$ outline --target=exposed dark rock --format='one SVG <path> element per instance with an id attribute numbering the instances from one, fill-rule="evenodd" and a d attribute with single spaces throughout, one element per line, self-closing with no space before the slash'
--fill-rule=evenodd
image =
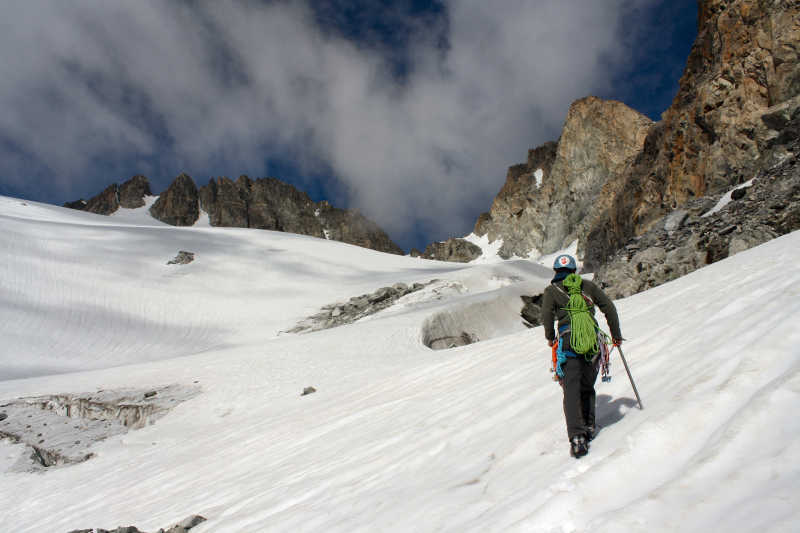
<path id="1" fill-rule="evenodd" d="M 199 515 L 192 515 L 173 526 L 165 530 L 163 528 L 159 529 L 157 533 L 186 533 L 201 523 L 206 521 L 207 519 Z M 108 530 L 100 528 L 94 529 L 74 530 L 69 533 L 93 533 L 94 530 L 97 533 L 144 533 L 134 526 L 121 526 L 113 530 Z"/>
<path id="2" fill-rule="evenodd" d="M 424 252 L 413 249 L 411 255 L 413 257 L 420 257 L 426 259 L 433 259 L 443 261 L 466 263 L 476 259 L 481 256 L 482 252 L 480 247 L 470 242 L 460 238 L 451 238 L 446 241 L 433 243 L 427 246 Z"/>
<path id="3" fill-rule="evenodd" d="M 243 175 L 235 183 L 223 177 L 200 188 L 201 207 L 209 214 L 211 226 L 246 227 L 287 232 L 324 238 L 402 256 L 402 252 L 376 224 L 365 217 L 356 209 L 340 209 L 332 207 L 327 201 L 314 203 L 307 194 L 274 178 L 261 178 L 254 181 Z"/>
<path id="4" fill-rule="evenodd" d="M 761 2 L 753 0 L 700 0 L 699 7 L 698 34 L 672 106 L 663 114 L 663 122 L 648 138 L 642 152 L 624 172 L 621 188 L 610 209 L 592 226 L 584 261 L 589 270 L 598 268 L 631 238 L 644 234 L 666 214 L 702 196 L 717 196 L 773 165 L 782 155 L 775 144 L 787 144 L 796 139 L 800 124 L 791 122 L 800 106 L 796 99 L 800 90 L 800 64 L 798 53 L 800 45 L 800 28 L 795 22 L 800 14 L 799 2 Z"/>
<path id="5" fill-rule="evenodd" d="M 162 222 L 177 226 L 191 226 L 198 220 L 201 208 L 209 217 L 210 224 L 215 227 L 235 227 L 274 230 L 323 238 L 402 256 L 402 251 L 377 224 L 363 216 L 357 209 L 340 209 L 332 207 L 326 200 L 315 204 L 307 194 L 274 178 L 251 179 L 244 175 L 234 182 L 225 177 L 211 180 L 198 191 L 193 181 L 185 174 L 180 174 L 150 208 L 151 215 Z M 64 203 L 64 207 L 107 215 L 114 213 L 119 207 L 134 208 L 145 206 L 144 196 L 151 195 L 147 178 L 136 176 L 118 188 L 115 183 L 88 202 L 80 201 Z"/>
<path id="6" fill-rule="evenodd" d="M 419 291 L 427 285 L 437 282 L 435 278 L 425 284 L 415 283 L 410 287 L 403 283 L 398 283 L 391 286 L 381 288 L 372 293 L 353 297 L 347 302 L 341 302 L 325 306 L 319 313 L 308 318 L 293 328 L 283 333 L 302 333 L 319 331 L 351 323 L 376 313 L 391 306 L 399 299 L 409 294 Z"/>
<path id="7" fill-rule="evenodd" d="M 82 210 L 96 214 L 109 215 L 117 211 L 119 207 L 119 203 L 117 195 L 118 191 L 118 187 L 116 183 L 114 183 L 99 194 L 88 201 Z"/>
<path id="8" fill-rule="evenodd" d="M 150 208 L 150 212 L 153 217 L 162 222 L 175 226 L 192 226 L 197 222 L 200 212 L 198 191 L 192 179 L 182 172 L 159 197 Z"/>
<path id="9" fill-rule="evenodd" d="M 85 207 L 87 203 L 84 199 L 80 199 L 79 200 L 71 202 L 66 202 L 62 207 L 68 208 L 76 210 L 84 210 Z"/>
<path id="10" fill-rule="evenodd" d="M 520 315 L 525 321 L 527 326 L 531 328 L 539 326 L 542 324 L 541 319 L 542 315 L 541 306 L 543 294 L 532 296 L 520 296 L 524 304 L 522 309 Z"/>
<path id="11" fill-rule="evenodd" d="M 87 202 L 83 200 L 65 203 L 63 207 L 105 215 L 113 214 L 121 207 L 131 209 L 145 206 L 144 197 L 151 195 L 148 179 L 138 174 L 121 185 L 113 184 Z"/>
<path id="12" fill-rule="evenodd" d="M 152 196 L 149 186 L 149 181 L 144 176 L 138 175 L 130 179 L 119 187 L 118 196 L 119 206 L 128 209 L 135 209 L 145 206 L 144 196 Z"/>
<path id="13" fill-rule="evenodd" d="M 301 395 L 302 396 L 304 396 L 316 392 L 316 389 L 312 387 L 305 387 Z"/>
<path id="14" fill-rule="evenodd" d="M 167 265 L 176 264 L 180 265 L 184 265 L 188 264 L 194 260 L 194 253 L 184 251 L 180 251 L 177 256 L 173 259 L 167 262 Z"/>
<path id="15" fill-rule="evenodd" d="M 217 180 L 212 180 L 206 185 L 199 188 L 199 195 L 202 209 L 208 214 L 211 225 L 217 227 L 236 227 L 245 228 L 249 227 L 249 221 L 247 196 L 250 194 L 251 182 L 246 176 L 242 176 L 236 184 L 226 177 L 222 177 Z M 274 228 L 265 228 L 261 229 L 276 229 Z"/>
<path id="16" fill-rule="evenodd" d="M 640 151 L 652 123 L 648 118 L 619 102 L 604 100 L 590 96 L 577 101 L 570 108 L 560 140 L 548 143 L 529 151 L 527 163 L 509 167 L 506 182 L 495 199 L 490 212 L 482 213 L 475 224 L 474 233 L 480 236 L 488 235 L 489 243 L 502 239 L 499 255 L 503 258 L 528 257 L 530 253 L 551 253 L 566 247 L 576 240 L 582 255 L 589 228 L 610 206 L 617 192 L 622 171 Z M 420 255 L 442 260 L 454 260 L 452 255 L 428 249 Z"/>
<path id="17" fill-rule="evenodd" d="M 694 215 L 708 212 L 722 196 L 706 197 L 684 204 L 683 208 L 665 217 L 644 234 L 631 239 L 596 272 L 595 281 L 613 298 L 626 297 L 678 278 L 693 271 L 761 244 L 781 235 L 800 229 L 800 169 L 796 157 L 792 155 L 773 167 L 761 172 L 739 200 L 730 202 L 719 211 L 709 216 L 701 217 Z M 782 147 L 789 153 L 800 152 L 800 142 L 794 141 L 793 145 Z M 680 225 L 674 223 L 676 216 L 686 221 Z M 782 206 L 779 210 L 768 206 Z"/>

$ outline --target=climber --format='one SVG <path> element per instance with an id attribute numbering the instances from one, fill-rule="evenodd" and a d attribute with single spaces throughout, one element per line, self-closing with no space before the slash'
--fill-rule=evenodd
<path id="1" fill-rule="evenodd" d="M 604 313 L 614 343 L 619 345 L 623 340 L 616 308 L 606 294 L 592 282 L 581 278 L 575 273 L 577 266 L 574 258 L 568 255 L 559 255 L 554 262 L 555 277 L 544 292 L 542 303 L 542 321 L 549 347 L 557 346 L 559 363 L 556 370 L 563 388 L 563 403 L 571 454 L 576 459 L 588 454 L 588 444 L 595 436 L 595 392 L 594 387 L 599 367 L 596 357 L 600 344 L 606 336 L 600 330 L 594 315 L 595 304 Z M 554 327 L 556 319 L 558 323 L 558 333 Z"/>

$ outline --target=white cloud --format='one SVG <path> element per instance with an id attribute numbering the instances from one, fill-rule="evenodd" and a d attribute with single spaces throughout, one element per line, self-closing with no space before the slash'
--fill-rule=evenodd
<path id="1" fill-rule="evenodd" d="M 440 238 L 468 233 L 478 211 L 487 208 L 503 182 L 508 165 L 524 161 L 528 148 L 557 137 L 571 101 L 608 86 L 615 63 L 625 62 L 620 43 L 620 23 L 630 9 L 649 3 L 620 0 L 454 1 L 446 3 L 449 49 L 439 50 L 428 26 L 420 25 L 409 49 L 413 69 L 401 85 L 390 76 L 380 50 L 356 45 L 321 29 L 303 2 L 260 3 L 230 0 L 205 3 L 128 2 L 122 3 L 31 1 L 4 2 L 0 33 L 0 109 L 0 180 L 23 189 L 25 162 L 52 181 L 45 184 L 67 196 L 88 180 L 96 193 L 111 181 L 106 177 L 88 177 L 97 172 L 97 160 L 145 161 L 146 169 L 132 168 L 115 180 L 162 167 L 187 171 L 200 185 L 215 173 L 263 175 L 265 159 L 290 152 L 312 166 L 316 161 L 331 167 L 355 205 L 396 237 L 415 225 Z"/>

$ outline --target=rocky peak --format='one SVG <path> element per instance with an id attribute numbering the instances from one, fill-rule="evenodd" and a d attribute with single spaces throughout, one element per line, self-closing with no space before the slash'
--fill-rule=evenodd
<path id="1" fill-rule="evenodd" d="M 794 0 L 700 0 L 698 34 L 672 106 L 663 115 L 663 126 L 623 176 L 623 185 L 611 208 L 592 228 L 585 259 L 587 266 L 595 268 L 601 265 L 627 240 L 645 232 L 666 214 L 701 196 L 718 194 L 752 178 L 767 165 L 773 164 L 772 135 L 761 118 L 770 108 L 796 98 L 800 90 L 800 64 L 798 60 L 800 3 Z"/>
<path id="2" fill-rule="evenodd" d="M 152 195 L 148 180 L 143 176 L 137 175 L 119 186 L 115 182 L 99 194 L 88 201 L 79 200 L 75 202 L 67 202 L 62 206 L 74 209 L 105 215 L 113 214 L 121 207 L 129 209 L 145 206 L 144 197 Z"/>
<path id="3" fill-rule="evenodd" d="M 186 173 L 181 173 L 158 198 L 150 208 L 150 212 L 153 217 L 162 222 L 175 226 L 192 226 L 197 222 L 200 212 L 198 191 L 192 179 Z"/>
<path id="4" fill-rule="evenodd" d="M 583 248 L 590 225 L 609 206 L 614 197 L 619 176 L 626 165 L 639 153 L 652 121 L 621 103 L 590 96 L 575 102 L 570 108 L 560 140 L 529 151 L 527 164 L 510 166 L 505 184 L 493 203 L 491 211 L 480 216 L 473 231 L 480 236 L 488 234 L 490 242 L 502 238 L 501 257 L 526 256 L 533 251 L 547 254 L 563 249 L 576 239 Z"/>

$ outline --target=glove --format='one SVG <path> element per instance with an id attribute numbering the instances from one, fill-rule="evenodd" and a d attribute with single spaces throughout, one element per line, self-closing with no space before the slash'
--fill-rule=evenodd
<path id="1" fill-rule="evenodd" d="M 556 341 L 554 340 L 548 340 L 547 342 L 549 347 L 551 347 L 555 345 Z"/>

